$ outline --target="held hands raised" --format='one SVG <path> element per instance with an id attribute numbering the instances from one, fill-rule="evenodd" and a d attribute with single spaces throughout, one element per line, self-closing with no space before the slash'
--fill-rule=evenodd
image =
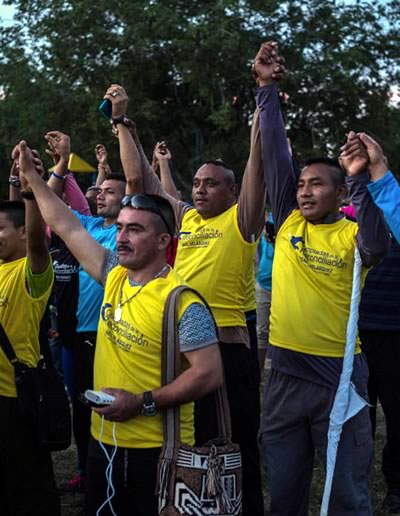
<path id="1" fill-rule="evenodd" d="M 49 147 L 46 152 L 53 160 L 56 166 L 61 159 L 64 163 L 68 163 L 69 158 L 71 149 L 70 140 L 69 136 L 59 131 L 50 131 L 44 137 L 47 141 Z"/>
<path id="2" fill-rule="evenodd" d="M 278 43 L 274 41 L 269 41 L 262 44 L 256 56 L 252 67 L 252 71 L 258 86 L 264 86 L 270 84 L 283 78 L 285 70 L 284 59 L 279 53 Z"/>
<path id="3" fill-rule="evenodd" d="M 373 139 L 368 135 L 364 133 L 359 133 L 359 137 L 363 144 L 365 145 L 367 153 L 368 153 L 369 161 L 368 171 L 373 182 L 384 176 L 388 170 L 388 162 L 386 157 L 380 145 Z"/>
<path id="4" fill-rule="evenodd" d="M 364 133 L 355 133 L 352 130 L 348 135 L 347 141 L 341 148 L 341 153 L 339 157 L 340 164 L 348 176 L 357 175 L 367 170 L 372 180 L 375 181 L 384 175 L 388 170 L 387 160 L 380 145 L 368 135 Z"/>
<path id="5" fill-rule="evenodd" d="M 37 151 L 33 151 L 29 148 L 23 139 L 19 144 L 15 146 L 12 152 L 12 158 L 16 164 L 21 182 L 21 187 L 23 191 L 28 190 L 29 176 L 33 174 L 39 173 L 40 176 L 43 170 L 43 166 Z"/>
<path id="6" fill-rule="evenodd" d="M 341 153 L 339 157 L 339 163 L 348 176 L 353 176 L 358 175 L 366 171 L 367 169 L 369 158 L 365 147 L 358 136 L 354 131 L 350 131 L 347 136 L 347 141 L 341 148 Z"/>
<path id="7" fill-rule="evenodd" d="M 43 177 L 45 173 L 43 164 L 39 154 L 37 150 L 31 150 L 23 139 L 20 143 L 15 146 L 12 152 L 11 156 L 13 160 L 13 171 L 14 175 L 20 176 L 21 182 L 23 184 L 23 175 L 35 172 L 36 173 Z"/>

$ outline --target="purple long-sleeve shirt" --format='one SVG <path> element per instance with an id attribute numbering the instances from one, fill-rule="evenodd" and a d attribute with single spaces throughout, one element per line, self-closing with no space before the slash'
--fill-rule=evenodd
<path id="1" fill-rule="evenodd" d="M 296 198 L 297 180 L 291 156 L 288 149 L 286 133 L 281 112 L 277 86 L 273 84 L 257 89 L 257 105 L 261 108 L 260 123 L 262 154 L 264 165 L 264 171 L 268 194 L 277 231 L 291 212 L 298 207 Z M 375 206 L 367 188 L 369 181 L 368 175 L 365 173 L 357 176 L 347 177 L 346 181 L 352 203 L 356 211 L 358 227 L 357 242 L 361 257 L 365 266 L 369 267 L 378 263 L 390 250 L 390 236 L 384 219 L 379 209 Z M 333 222 L 330 218 L 326 223 Z"/>
<path id="2" fill-rule="evenodd" d="M 293 210 L 298 208 L 296 194 L 298 178 L 293 167 L 292 159 L 288 149 L 286 132 L 284 126 L 276 84 L 258 88 L 257 95 L 257 104 L 260 108 L 260 127 L 262 154 L 267 191 L 276 227 L 277 233 L 285 220 Z M 347 178 L 347 184 L 353 205 L 358 215 L 358 226 L 357 243 L 364 265 L 369 267 L 379 262 L 388 251 L 390 246 L 390 237 L 380 211 L 375 207 L 367 189 L 368 177 L 366 173 L 361 175 Z M 270 346 L 270 355 L 273 369 L 331 388 L 337 387 L 342 365 L 342 358 L 321 357 Z M 355 356 L 353 380 L 362 391 L 366 384 L 367 368 L 362 354 Z M 338 220 L 329 216 L 326 223 Z"/>

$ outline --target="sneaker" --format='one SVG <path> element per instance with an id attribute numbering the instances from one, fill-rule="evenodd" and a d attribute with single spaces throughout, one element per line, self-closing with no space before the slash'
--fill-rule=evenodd
<path id="1" fill-rule="evenodd" d="M 61 494 L 65 494 L 78 493 L 85 491 L 86 484 L 85 479 L 86 478 L 79 473 L 78 473 L 71 479 L 65 483 L 60 485 L 58 489 Z"/>
<path id="2" fill-rule="evenodd" d="M 400 488 L 389 488 L 386 496 L 383 502 L 383 508 L 386 510 L 387 514 L 393 515 L 400 514 Z"/>

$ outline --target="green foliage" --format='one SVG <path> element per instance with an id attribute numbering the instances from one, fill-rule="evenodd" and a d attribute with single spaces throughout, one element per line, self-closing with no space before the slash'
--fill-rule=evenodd
<path id="1" fill-rule="evenodd" d="M 389 105 L 389 88 L 398 85 L 400 44 L 399 31 L 400 8 L 396 0 L 371 3 L 363 0 L 351 4 L 330 0 L 201 0 L 117 0 L 113 2 L 80 0 L 8 0 L 17 10 L 16 26 L 0 29 L 0 85 L 3 99 L 0 103 L 0 167 L 7 168 L 10 149 L 22 136 L 41 151 L 45 148 L 44 134 L 49 130 L 59 129 L 71 135 L 74 151 L 94 164 L 94 146 L 101 141 L 109 147 L 112 169 L 119 168 L 117 146 L 106 120 L 98 114 L 97 107 L 107 87 L 112 83 L 123 84 L 130 97 L 129 115 L 136 121 L 141 138 L 149 155 L 157 138 L 166 137 L 172 152 L 180 189 L 188 188 L 192 171 L 206 158 L 222 157 L 241 173 L 247 160 L 250 121 L 254 107 L 254 82 L 249 71 L 251 62 L 261 42 L 268 39 L 278 39 L 290 72 L 281 87 L 289 95 L 285 107 L 289 133 L 299 158 L 313 154 L 335 153 L 349 129 L 367 131 L 382 142 L 394 169 L 399 170 L 400 160 L 399 108 Z"/>

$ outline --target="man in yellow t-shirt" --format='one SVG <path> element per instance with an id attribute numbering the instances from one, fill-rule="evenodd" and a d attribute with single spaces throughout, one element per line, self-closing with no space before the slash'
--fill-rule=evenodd
<path id="1" fill-rule="evenodd" d="M 129 97 L 121 86 L 113 85 L 115 95 L 106 96 L 113 104 L 113 119 L 118 131 L 122 163 L 128 184 L 143 181 L 145 193 L 163 196 L 171 202 L 176 217 L 179 240 L 174 269 L 188 282 L 202 294 L 209 304 L 218 327 L 221 353 L 224 367 L 232 425 L 232 439 L 240 445 L 243 462 L 243 516 L 264 516 L 264 512 L 260 465 L 257 438 L 260 417 L 259 374 L 255 320 L 246 321 L 246 312 L 255 308 L 255 286 L 254 261 L 258 239 L 263 229 L 266 192 L 261 163 L 260 140 L 258 117 L 260 106 L 256 109 L 251 132 L 250 153 L 238 197 L 234 173 L 222 159 L 205 162 L 194 175 L 192 189 L 193 207 L 174 198 L 165 191 L 149 164 L 136 135 L 134 140 L 129 129 L 130 122 L 125 116 Z M 215 414 L 213 399 L 208 397 L 196 404 L 196 442 L 201 445 L 215 433 Z M 282 67 L 275 64 L 269 71 L 271 80 L 281 78 Z M 254 346 L 251 346 L 248 326 L 253 332 Z M 157 159 L 166 161 L 167 157 L 160 153 Z"/>
<path id="2" fill-rule="evenodd" d="M 111 475 L 115 493 L 110 502 L 119 516 L 135 513 L 150 516 L 158 515 L 157 499 L 155 495 L 157 463 L 163 440 L 162 418 L 159 411 L 176 406 L 180 407 L 182 440 L 188 444 L 194 444 L 193 401 L 220 386 L 223 374 L 215 327 L 210 313 L 194 294 L 188 293 L 181 297 L 178 313 L 179 322 L 178 331 L 181 353 L 181 374 L 170 384 L 161 387 L 161 357 L 162 317 L 165 300 L 172 289 L 184 281 L 167 265 L 166 252 L 172 238 L 172 229 L 175 223 L 172 208 L 165 199 L 141 195 L 125 196 L 117 222 L 117 255 L 106 249 L 92 239 L 66 206 L 49 189 L 30 166 L 24 172 L 35 195 L 44 219 L 63 240 L 88 273 L 106 288 L 100 316 L 94 366 L 94 388 L 112 394 L 115 398 L 110 407 L 94 409 L 87 472 L 87 497 L 89 514 L 93 515 L 108 498 L 108 459 L 103 450 L 113 457 Z"/>
<path id="3" fill-rule="evenodd" d="M 0 204 L 0 322 L 11 343 L 18 360 L 32 367 L 36 366 L 40 356 L 39 335 L 39 327 L 50 293 L 53 281 L 53 271 L 45 239 L 45 227 L 36 203 L 30 192 L 24 189 L 23 194 L 24 201 L 5 201 Z M 0 346 L 0 410 L 1 414 L 0 437 L 0 514 L 18 516 L 29 514 L 35 516 L 46 514 L 60 515 L 60 506 L 54 478 L 50 453 L 39 449 L 34 433 L 22 418 L 18 411 L 17 396 L 13 367 Z M 14 158 L 18 157 L 17 150 Z"/>
<path id="4" fill-rule="evenodd" d="M 363 264 L 361 282 L 365 277 L 368 268 L 377 263 L 389 251 L 390 239 L 383 219 L 367 192 L 368 175 L 366 169 L 368 160 L 360 142 L 352 132 L 348 135 L 349 154 L 342 162 L 347 178 L 337 162 L 326 157 L 309 160 L 297 180 L 289 155 L 276 84 L 269 82 L 267 73 L 269 56 L 261 47 L 255 66 L 259 81 L 259 94 L 264 100 L 260 120 L 260 130 L 265 136 L 261 141 L 267 188 L 277 232 L 272 276 L 273 290 L 270 324 L 270 345 L 271 371 L 265 386 L 260 434 L 262 458 L 268 472 L 272 515 L 305 516 L 308 512 L 308 501 L 315 451 L 326 461 L 327 437 L 330 414 L 342 367 L 352 287 L 355 247 L 359 250 Z M 328 514 L 366 516 L 372 514 L 368 486 L 368 476 L 372 458 L 372 440 L 368 410 L 367 405 L 344 424 L 340 441 Z M 366 396 L 367 366 L 358 344 L 354 358 L 353 383 L 361 396 Z M 346 184 L 358 217 L 358 224 L 347 220 L 339 212 L 340 203 L 347 193 Z"/>

